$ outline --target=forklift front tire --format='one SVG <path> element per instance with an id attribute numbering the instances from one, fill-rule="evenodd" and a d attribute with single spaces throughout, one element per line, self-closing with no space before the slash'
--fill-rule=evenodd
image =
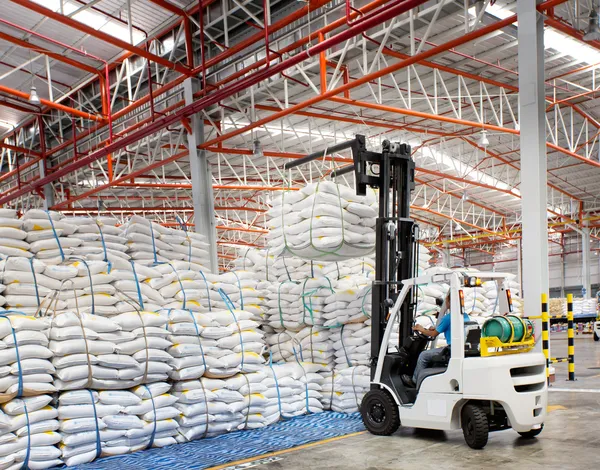
<path id="1" fill-rule="evenodd" d="M 595 331 L 593 335 L 594 341 L 600 341 L 600 338 L 596 332 Z"/>
<path id="2" fill-rule="evenodd" d="M 364 424 L 368 431 L 375 435 L 388 436 L 396 432 L 400 425 L 400 419 L 398 406 L 389 392 L 384 389 L 372 389 L 364 397 L 361 404 L 361 413 Z"/>
<path id="3" fill-rule="evenodd" d="M 485 412 L 481 407 L 474 404 L 467 404 L 462 408 L 461 418 L 463 433 L 465 440 L 469 447 L 476 449 L 482 449 L 488 443 L 489 426 L 487 416 Z"/>

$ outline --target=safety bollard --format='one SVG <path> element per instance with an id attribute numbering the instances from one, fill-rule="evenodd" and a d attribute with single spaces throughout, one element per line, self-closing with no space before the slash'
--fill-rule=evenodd
<path id="1" fill-rule="evenodd" d="M 568 381 L 575 381 L 575 374 L 574 351 L 574 327 L 573 304 L 573 295 L 568 293 L 567 298 L 567 308 L 568 330 Z"/>
<path id="2" fill-rule="evenodd" d="M 548 332 L 549 325 L 548 302 L 548 298 L 546 293 L 543 293 L 541 297 L 542 303 L 542 347 L 543 351 L 546 361 L 546 373 L 547 383 L 550 384 L 550 372 L 549 368 L 550 364 L 549 351 L 549 330 Z"/>

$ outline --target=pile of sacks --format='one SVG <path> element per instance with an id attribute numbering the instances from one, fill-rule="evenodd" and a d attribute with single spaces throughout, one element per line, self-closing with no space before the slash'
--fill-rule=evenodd
<path id="1" fill-rule="evenodd" d="M 162 447 L 176 443 L 177 422 L 174 418 L 179 415 L 179 410 L 173 406 L 178 399 L 169 393 L 170 385 L 166 383 L 156 383 L 146 386 L 140 386 L 130 391 L 124 390 L 101 391 L 79 390 L 63 392 L 59 396 L 58 416 L 60 423 L 62 458 L 66 465 L 71 466 L 90 462 L 99 457 L 124 454 L 154 447 Z"/>
<path id="2" fill-rule="evenodd" d="M 318 413 L 323 411 L 323 405 L 321 401 L 323 397 L 321 393 L 323 380 L 322 367 L 318 364 L 306 362 L 293 362 L 281 364 L 275 364 L 264 369 L 268 377 L 262 382 L 267 388 L 263 395 L 269 399 L 264 414 L 268 424 L 274 423 L 281 418 L 289 418 L 310 413 Z"/>
<path id="3" fill-rule="evenodd" d="M 111 266 L 120 267 L 126 266 L 130 258 L 126 253 L 127 249 L 127 245 L 125 240 L 121 235 L 122 230 L 118 226 L 118 220 L 112 217 L 99 216 L 95 218 L 89 217 L 80 217 L 75 216 L 62 219 L 67 223 L 77 228 L 76 233 L 67 236 L 70 238 L 76 238 L 82 241 L 82 245 L 72 248 L 72 254 L 89 260 L 95 260 L 109 262 Z"/>
<path id="4" fill-rule="evenodd" d="M 338 369 L 324 377 L 322 385 L 322 402 L 324 409 L 345 413 L 352 413 L 360 411 L 360 406 L 363 398 L 370 388 L 370 367 L 366 365 L 360 365 Z"/>
<path id="5" fill-rule="evenodd" d="M 40 311 L 58 311 L 78 308 L 100 314 L 113 314 L 118 312 L 113 308 L 119 299 L 113 295 L 116 291 L 110 284 L 113 280 L 112 276 L 106 273 L 107 263 L 100 261 L 67 261 L 71 264 L 52 265 L 40 260 L 23 257 L 12 257 L 0 262 L 0 280 L 5 286 L 4 294 L 6 302 L 5 308 L 17 310 L 32 315 Z"/>
<path id="6" fill-rule="evenodd" d="M 53 398 L 47 394 L 24 398 L 17 398 L 3 404 L 0 414 L 0 469 L 16 469 L 25 468 L 36 470 L 62 466 L 61 451 L 57 446 L 61 440 L 61 435 L 57 432 L 59 425 L 57 409 L 51 405 Z"/>
<path id="7" fill-rule="evenodd" d="M 11 209 L 0 208 L 0 257 L 5 258 L 11 256 L 21 256 L 29 258 L 33 256 L 29 251 L 30 246 L 26 239 L 28 234 L 22 229 L 23 221 L 17 218 L 17 214 L 15 210 Z"/>
<path id="8" fill-rule="evenodd" d="M 335 351 L 330 337 L 333 330 L 321 327 L 306 327 L 297 332 L 289 331 L 283 331 L 266 336 L 272 357 L 272 361 L 276 363 L 285 362 L 294 362 L 303 361 L 320 364 L 325 369 L 332 369 L 335 362 Z"/>
<path id="9" fill-rule="evenodd" d="M 133 215 L 123 227 L 122 235 L 127 241 L 127 254 L 135 261 L 148 266 L 175 261 L 185 261 L 205 266 L 209 264 L 208 246 L 204 236 L 198 233 L 164 227 L 145 218 Z"/>
<path id="10" fill-rule="evenodd" d="M 73 390 L 85 388 L 108 390 L 120 390 L 143 384 L 166 381 L 172 369 L 173 358 L 166 350 L 173 344 L 165 338 L 169 333 L 165 328 L 168 319 L 156 313 L 144 312 L 125 313 L 108 318 L 88 313 L 66 311 L 53 316 L 50 331 L 50 349 L 54 356 L 52 360 L 57 376 L 55 383 L 58 390 Z"/>
<path id="11" fill-rule="evenodd" d="M 47 318 L 36 318 L 15 313 L 0 317 L 0 344 L 2 348 L 0 352 L 0 403 L 4 403 L 16 397 L 28 397 L 56 392 L 55 386 L 53 385 L 55 369 L 50 360 L 53 354 L 49 347 L 48 330 L 50 323 Z"/>
<path id="12" fill-rule="evenodd" d="M 274 283 L 269 287 L 267 296 L 268 300 L 267 324 L 276 331 L 287 330 L 298 331 L 306 326 L 323 326 L 326 321 L 324 309 L 327 298 L 333 293 L 336 281 L 325 277 L 316 277 L 314 278 L 306 278 L 301 282 L 286 281 L 279 283 Z"/>
<path id="13" fill-rule="evenodd" d="M 329 261 L 336 261 L 368 255 L 375 250 L 375 222 L 377 215 L 377 199 L 373 190 L 369 189 L 366 196 L 357 196 L 355 189 L 329 181 L 309 184 L 297 191 L 282 191 L 279 197 L 273 200 L 272 207 L 267 213 L 269 233 L 267 237 L 269 247 L 276 257 L 286 253 L 300 258 Z"/>
<path id="14" fill-rule="evenodd" d="M 334 327 L 349 323 L 357 322 L 361 322 L 371 317 L 371 280 L 361 275 L 355 275 L 341 279 L 336 283 L 336 287 L 333 293 L 325 300 L 326 304 L 324 307 L 325 327 Z"/>
<path id="15" fill-rule="evenodd" d="M 222 297 L 214 287 L 214 281 L 216 277 L 209 272 L 201 265 L 184 261 L 176 261 L 157 265 L 152 268 L 157 273 L 159 277 L 145 280 L 148 285 L 162 301 L 161 310 L 166 311 L 173 309 L 191 310 L 197 312 L 203 312 L 210 311 L 216 308 L 216 302 L 222 301 Z"/>
<path id="16" fill-rule="evenodd" d="M 62 263 L 68 257 L 74 254 L 74 249 L 83 244 L 83 241 L 74 235 L 77 230 L 77 226 L 65 221 L 63 215 L 57 212 L 37 209 L 30 209 L 23 214 L 22 220 L 22 228 L 27 234 L 26 240 L 29 244 L 29 252 L 39 259 L 44 261 L 47 265 Z"/>

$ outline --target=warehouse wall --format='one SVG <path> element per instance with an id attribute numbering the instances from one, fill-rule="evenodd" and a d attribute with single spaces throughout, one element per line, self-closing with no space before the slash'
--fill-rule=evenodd
<path id="1" fill-rule="evenodd" d="M 562 258 L 557 249 L 551 248 L 549 259 L 549 284 L 551 297 L 560 296 L 561 288 L 564 288 L 564 293 L 571 293 L 577 296 L 582 296 L 582 261 L 581 246 L 575 239 L 565 244 L 564 267 Z M 480 253 L 469 253 L 464 261 L 456 256 L 451 258 L 455 266 L 472 266 L 482 271 L 497 271 L 518 274 L 516 247 L 507 247 L 498 252 L 493 256 Z M 590 256 L 591 269 L 592 297 L 599 290 L 600 280 L 600 258 L 597 251 L 593 250 Z M 526 280 L 522 283 L 526 288 Z"/>

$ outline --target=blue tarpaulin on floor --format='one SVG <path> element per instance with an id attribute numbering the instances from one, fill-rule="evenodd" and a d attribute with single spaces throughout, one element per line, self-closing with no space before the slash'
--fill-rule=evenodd
<path id="1" fill-rule="evenodd" d="M 199 470 L 294 447 L 305 444 L 364 430 L 359 413 L 347 414 L 332 412 L 325 412 L 298 417 L 283 421 L 271 426 L 256 430 L 240 431 L 162 448 L 157 448 L 125 455 L 103 458 L 88 464 L 72 467 L 79 470 L 104 470 L 111 468 L 122 470 L 138 470 L 142 469 L 163 470 Z"/>

